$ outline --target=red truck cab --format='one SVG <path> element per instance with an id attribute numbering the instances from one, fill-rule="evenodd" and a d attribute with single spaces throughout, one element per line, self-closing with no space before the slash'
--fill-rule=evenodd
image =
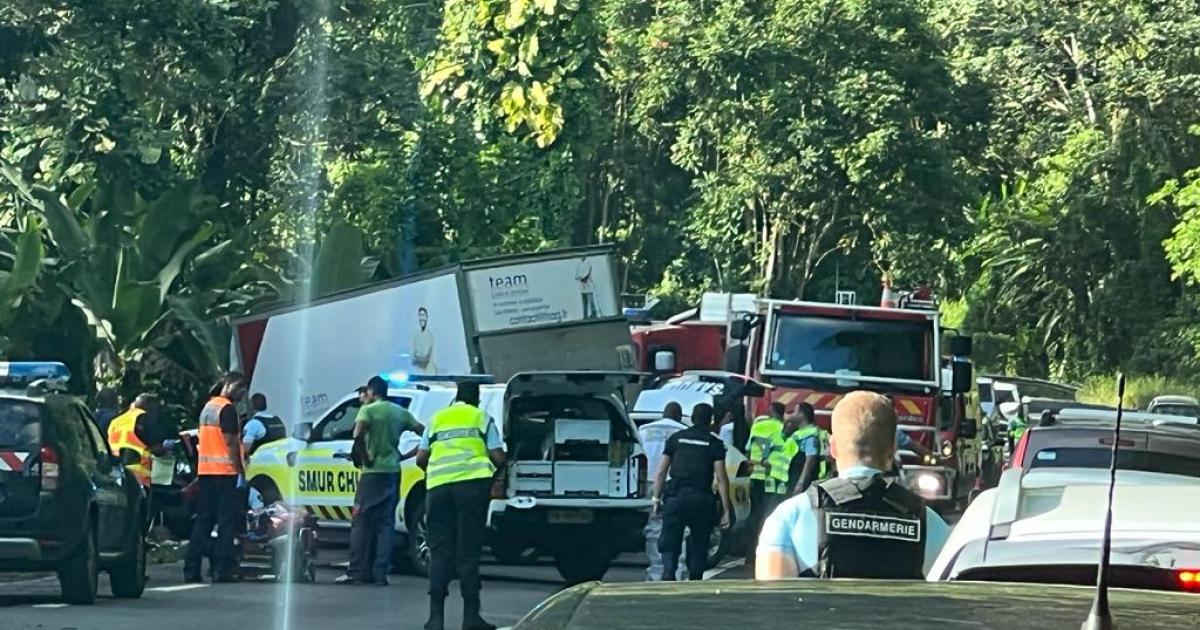
<path id="1" fill-rule="evenodd" d="M 867 389 L 887 395 L 893 400 L 899 426 L 921 448 L 900 452 L 905 482 L 928 500 L 944 508 L 964 505 L 979 476 L 979 449 L 976 421 L 968 415 L 967 395 L 972 386 L 969 343 L 965 337 L 948 335 L 941 329 L 937 308 L 876 307 L 797 301 L 757 300 L 756 313 L 741 313 L 724 323 L 679 319 L 633 331 L 644 370 L 661 372 L 683 366 L 689 369 L 722 369 L 739 372 L 770 386 L 766 396 L 752 400 L 751 416 L 764 415 L 772 402 L 783 402 L 790 411 L 803 401 L 814 406 L 819 424 L 827 429 L 833 407 L 849 391 Z"/>

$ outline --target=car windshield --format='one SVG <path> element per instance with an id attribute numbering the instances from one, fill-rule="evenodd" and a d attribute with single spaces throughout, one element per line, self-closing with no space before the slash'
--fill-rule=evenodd
<path id="1" fill-rule="evenodd" d="M 1130 470 L 1196 477 L 1200 477 L 1200 452 L 1196 457 L 1137 450 L 1120 450 L 1118 457 L 1118 468 L 1122 470 Z M 1032 459 L 1030 468 L 1108 468 L 1111 461 L 1111 449 L 1107 447 L 1091 447 L 1085 448 L 1071 447 L 1069 448 L 1048 448 L 1038 451 Z"/>
<path id="2" fill-rule="evenodd" d="M 1154 413 L 1170 415 L 1174 415 L 1192 417 L 1200 417 L 1200 407 L 1188 404 L 1158 404 L 1153 409 Z"/>
<path id="3" fill-rule="evenodd" d="M 773 346 L 767 361 L 767 368 L 773 370 L 822 374 L 847 374 L 916 381 L 931 381 L 932 327 L 929 322 L 851 320 L 814 316 L 781 314 L 776 319 Z"/>
<path id="4" fill-rule="evenodd" d="M 1016 402 L 1016 399 L 1014 390 L 996 388 L 994 395 L 994 401 L 997 405 L 1005 403 Z"/>
<path id="5" fill-rule="evenodd" d="M 39 404 L 27 401 L 0 399 L 0 449 L 12 451 L 30 451 L 37 450 L 41 443 L 41 413 Z"/>

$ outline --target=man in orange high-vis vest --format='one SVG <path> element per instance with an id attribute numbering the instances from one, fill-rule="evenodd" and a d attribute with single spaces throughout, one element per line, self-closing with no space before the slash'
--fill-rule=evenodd
<path id="1" fill-rule="evenodd" d="M 193 583 L 202 581 L 201 564 L 206 545 L 199 543 L 210 538 L 213 526 L 217 526 L 217 537 L 212 549 L 213 574 L 215 582 L 232 582 L 238 579 L 233 535 L 245 513 L 245 503 L 240 490 L 245 483 L 240 443 L 241 425 L 235 405 L 246 395 L 246 378 L 238 372 L 230 372 L 221 379 L 219 392 L 209 400 L 200 413 L 198 437 L 198 470 L 199 494 L 197 500 L 197 512 L 186 555 L 183 568 L 185 582 Z"/>

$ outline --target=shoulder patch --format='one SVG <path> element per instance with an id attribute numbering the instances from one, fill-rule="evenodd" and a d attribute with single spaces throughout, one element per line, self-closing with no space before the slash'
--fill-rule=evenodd
<path id="1" fill-rule="evenodd" d="M 910 518 L 858 513 L 841 513 L 825 511 L 824 516 L 826 534 L 833 536 L 852 536 L 898 540 L 916 543 L 921 541 L 921 520 L 917 518 Z"/>

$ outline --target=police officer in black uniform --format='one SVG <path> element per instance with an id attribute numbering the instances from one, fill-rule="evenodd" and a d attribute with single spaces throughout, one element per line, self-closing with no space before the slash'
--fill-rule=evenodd
<path id="1" fill-rule="evenodd" d="M 950 527 L 896 477 L 887 473 L 895 451 L 895 415 L 891 399 L 873 392 L 859 391 L 846 395 L 833 411 L 831 449 L 838 462 L 838 477 L 811 485 L 806 493 L 787 500 L 769 517 L 758 542 L 756 578 L 769 580 L 803 576 L 835 578 L 920 579 L 949 536 Z"/>
<path id="2" fill-rule="evenodd" d="M 695 406 L 691 414 L 692 426 L 670 436 L 665 445 L 660 465 L 656 473 L 653 492 L 653 509 L 656 515 L 661 510 L 663 523 L 659 546 L 663 561 L 663 580 L 674 581 L 686 527 L 690 531 L 687 558 L 689 580 L 701 580 L 707 564 L 708 545 L 719 499 L 722 529 L 729 527 L 731 511 L 728 477 L 725 468 L 725 444 L 712 433 L 713 407 L 703 403 Z M 716 481 L 717 494 L 712 493 L 714 477 Z"/>

